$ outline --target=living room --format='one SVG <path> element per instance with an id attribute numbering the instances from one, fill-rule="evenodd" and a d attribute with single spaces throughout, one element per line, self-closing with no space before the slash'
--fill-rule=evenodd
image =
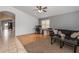
<path id="1" fill-rule="evenodd" d="M 59 41 L 58 43 L 58 41 L 53 44 L 50 43 L 54 40 L 52 38 L 52 41 L 50 35 L 49 37 L 49 33 L 47 29 L 48 28 L 57 29 L 59 31 L 63 32 L 64 35 L 65 35 L 64 31 L 69 33 L 72 31 L 73 32 L 72 34 L 76 33 L 74 32 L 79 32 L 79 26 L 78 28 L 79 24 L 78 25 L 79 19 L 78 21 L 79 17 L 79 7 L 77 6 L 11 6 L 13 7 L 9 6 L 1 6 L 0 9 L 1 12 L 4 12 L 5 11 L 13 13 L 15 16 L 14 20 L 15 20 L 15 43 L 18 40 L 19 44 L 20 42 L 21 47 L 19 46 L 17 46 L 19 48 L 17 49 L 16 50 L 16 45 L 15 47 L 11 47 L 15 45 L 14 44 L 14 43 L 11 45 L 8 43 L 10 46 L 10 48 L 4 49 L 5 48 L 1 48 L 1 52 L 17 52 L 18 49 L 19 53 L 20 52 L 29 52 L 33 53 L 31 52 L 36 53 L 70 53 L 77 52 L 78 54 L 78 51 L 79 53 L 78 48 L 77 49 L 75 44 L 73 41 L 74 44 L 70 44 L 70 46 L 67 45 L 67 43 L 63 45 L 65 46 L 62 48 L 60 48 L 61 45 Z M 36 28 L 37 25 L 41 25 L 41 30 L 37 31 L 41 33 L 37 33 Z M 73 43 L 72 42 L 68 41 L 69 43 Z M 74 45 L 74 47 L 70 47 L 73 45 Z M 63 28 L 65 30 L 63 31 L 62 30 Z M 18 43 L 16 44 L 17 45 L 18 45 Z"/>
<path id="2" fill-rule="evenodd" d="M 79 51 L 79 29 L 78 24 L 79 20 L 79 1 L 77 0 L 1 0 L 0 3 L 0 58 L 5 59 L 24 59 L 28 58 L 29 59 L 68 59 L 78 59 L 79 57 L 78 55 Z"/>
<path id="3" fill-rule="evenodd" d="M 51 41 L 48 35 L 45 34 L 47 34 L 46 31 L 47 31 L 46 28 L 61 29 L 68 30 L 76 32 L 77 31 L 78 32 L 79 27 L 78 26 L 78 22 L 77 24 L 78 20 L 78 11 L 79 13 L 78 9 L 79 7 L 77 6 L 78 7 L 74 6 L 76 7 L 72 6 L 65 7 L 67 6 L 63 7 L 65 6 L 54 6 L 56 7 L 52 6 L 43 7 L 41 6 L 35 6 L 37 7 L 33 6 L 30 6 L 26 7 L 14 7 L 17 8 L 25 12 L 29 11 L 28 12 L 28 14 L 30 14 L 38 19 L 38 23 L 40 23 L 35 25 L 42 25 L 42 29 L 44 29 L 44 36 L 41 34 L 32 34 L 27 36 L 27 35 L 20 36 L 19 38 L 22 43 L 24 46 L 27 52 L 31 52 L 38 53 L 36 52 L 41 53 L 48 53 L 46 52 L 51 53 L 63 53 L 61 52 L 66 53 L 70 53 L 68 52 L 72 53 L 76 51 L 78 52 L 78 48 L 75 48 L 74 44 L 70 44 L 70 46 L 69 46 L 65 45 L 67 46 L 61 49 L 59 44 L 58 43 L 55 43 L 55 46 L 53 43 L 51 46 Z M 42 12 L 40 13 L 37 8 L 46 8 L 45 11 L 46 12 Z M 68 41 L 71 43 L 73 42 Z M 69 47 L 72 46 L 73 45 L 73 47 Z M 69 44 L 68 42 L 67 44 Z M 33 28 L 34 30 L 34 27 Z"/>

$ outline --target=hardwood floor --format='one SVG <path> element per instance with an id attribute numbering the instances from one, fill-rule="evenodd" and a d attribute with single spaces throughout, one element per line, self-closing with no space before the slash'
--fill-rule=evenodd
<path id="1" fill-rule="evenodd" d="M 48 35 L 36 34 L 30 34 L 32 35 L 28 35 L 18 36 L 18 38 L 22 43 L 24 45 L 28 44 L 32 42 L 34 42 L 38 40 L 43 40 L 48 39 Z"/>

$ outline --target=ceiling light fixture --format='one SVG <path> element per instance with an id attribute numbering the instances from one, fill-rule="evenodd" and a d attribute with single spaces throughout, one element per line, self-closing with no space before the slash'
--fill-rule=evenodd
<path id="1" fill-rule="evenodd" d="M 39 13 L 42 13 L 44 11 L 42 10 L 38 10 Z"/>

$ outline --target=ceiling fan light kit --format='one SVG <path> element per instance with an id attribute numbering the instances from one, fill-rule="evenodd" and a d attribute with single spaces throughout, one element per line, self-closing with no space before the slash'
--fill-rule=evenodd
<path id="1" fill-rule="evenodd" d="M 38 10 L 39 13 L 42 13 L 44 11 L 42 10 Z"/>

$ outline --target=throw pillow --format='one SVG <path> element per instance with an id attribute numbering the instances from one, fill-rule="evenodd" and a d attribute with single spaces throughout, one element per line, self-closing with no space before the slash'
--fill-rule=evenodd
<path id="1" fill-rule="evenodd" d="M 79 39 L 79 37 L 76 38 Z"/>
<path id="2" fill-rule="evenodd" d="M 62 36 L 61 37 L 61 40 L 64 40 L 65 36 L 65 34 L 64 34 L 60 31 L 59 30 L 58 35 Z"/>
<path id="3" fill-rule="evenodd" d="M 58 33 L 61 37 L 65 37 L 65 33 L 64 35 L 60 30 Z"/>
<path id="4" fill-rule="evenodd" d="M 79 34 L 78 32 L 73 33 L 71 34 L 71 38 L 76 38 Z"/>

